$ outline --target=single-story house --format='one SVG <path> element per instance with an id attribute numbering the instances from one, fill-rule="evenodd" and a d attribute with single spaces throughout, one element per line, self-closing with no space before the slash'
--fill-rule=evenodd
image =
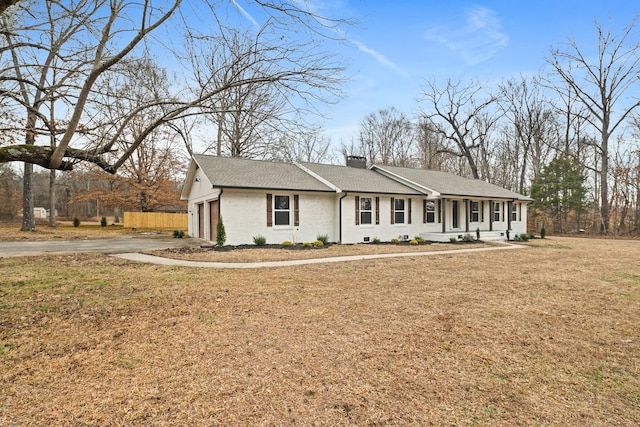
<path id="1" fill-rule="evenodd" d="M 349 244 L 392 239 L 408 240 L 418 236 L 430 241 L 449 241 L 451 237 L 460 238 L 466 234 L 474 235 L 479 228 L 482 240 L 506 240 L 508 229 L 512 236 L 526 232 L 528 197 L 479 180 L 467 179 L 446 172 L 379 165 L 367 167 L 364 158 L 350 156 L 346 166 L 306 163 L 293 164 L 206 155 L 193 155 L 180 199 L 188 201 L 188 233 L 192 236 L 216 242 L 216 223 L 222 218 L 227 238 L 226 245 L 251 244 L 255 236 L 264 236 L 268 243 L 292 242 L 297 243 L 315 241 L 319 235 L 328 235 L 330 241 Z"/>

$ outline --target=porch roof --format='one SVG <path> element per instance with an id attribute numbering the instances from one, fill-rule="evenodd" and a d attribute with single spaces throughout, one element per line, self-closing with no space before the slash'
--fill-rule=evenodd
<path id="1" fill-rule="evenodd" d="M 388 176 L 393 177 L 409 185 L 415 185 L 429 193 L 435 195 L 446 196 L 469 197 L 512 199 L 526 201 L 531 201 L 532 199 L 528 197 L 480 180 L 464 178 L 450 173 L 424 169 L 419 169 L 389 166 L 385 165 L 373 165 L 372 169 Z"/>

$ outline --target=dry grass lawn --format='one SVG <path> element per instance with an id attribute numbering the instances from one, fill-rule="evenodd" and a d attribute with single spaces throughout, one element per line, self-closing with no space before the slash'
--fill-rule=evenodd
<path id="1" fill-rule="evenodd" d="M 56 227 L 52 227 L 42 224 L 37 224 L 37 230 L 33 232 L 29 231 L 26 232 L 20 231 L 21 224 L 17 223 L 0 223 L 0 241 L 43 241 L 62 240 L 93 239 L 110 238 L 132 233 L 132 230 L 124 229 L 121 225 L 101 227 L 98 223 L 81 223 L 79 227 L 75 227 L 69 222 L 59 222 Z"/>
<path id="2" fill-rule="evenodd" d="M 235 425 L 343 425 L 366 426 L 409 425 L 566 425 L 587 426 L 640 425 L 640 242 L 559 238 L 532 241 L 527 249 L 377 260 L 253 270 L 218 270 L 138 264 L 102 255 L 56 256 L 0 259 L 0 425 L 154 425 L 230 426 Z"/>

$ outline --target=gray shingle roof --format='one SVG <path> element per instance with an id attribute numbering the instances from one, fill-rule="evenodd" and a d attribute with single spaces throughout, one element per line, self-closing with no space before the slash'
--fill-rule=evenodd
<path id="1" fill-rule="evenodd" d="M 423 188 L 435 191 L 443 195 L 497 198 L 501 198 L 525 200 L 531 200 L 530 198 L 484 181 L 480 180 L 464 178 L 450 173 L 423 169 L 418 169 L 388 166 L 384 165 L 375 165 L 374 168 L 382 171 L 386 171 L 403 178 L 418 185 Z"/>
<path id="2" fill-rule="evenodd" d="M 301 163 L 301 165 L 334 185 L 343 191 L 352 192 L 390 194 L 397 194 L 418 195 L 423 194 L 416 190 L 391 179 L 373 170 L 342 166 L 311 163 Z"/>
<path id="3" fill-rule="evenodd" d="M 295 165 L 291 164 L 267 161 L 252 160 L 240 158 L 221 157 L 208 155 L 194 155 L 193 158 L 214 186 L 219 187 L 251 188 L 260 189 L 283 189 L 309 191 L 324 191 L 329 192 L 333 190 Z"/>

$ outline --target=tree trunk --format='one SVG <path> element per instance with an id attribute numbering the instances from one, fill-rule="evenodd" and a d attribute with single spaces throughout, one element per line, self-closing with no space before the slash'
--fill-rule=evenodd
<path id="1" fill-rule="evenodd" d="M 601 228 L 601 232 L 606 235 L 609 231 L 610 219 L 610 211 L 608 195 L 608 167 L 609 163 L 608 148 L 608 133 L 603 131 L 602 138 L 602 142 L 601 151 L 602 153 L 600 179 L 600 189 L 601 215 L 602 219 Z"/>
<path id="2" fill-rule="evenodd" d="M 48 222 L 50 227 L 56 227 L 56 191 L 55 187 L 56 177 L 56 170 L 50 170 L 49 181 L 49 195 L 50 205 L 49 214 L 49 218 Z"/>
<path id="3" fill-rule="evenodd" d="M 33 172 L 33 165 L 28 163 L 24 163 L 23 188 L 23 218 L 21 231 L 36 231 L 34 212 L 33 187 L 33 182 L 32 178 Z"/>

